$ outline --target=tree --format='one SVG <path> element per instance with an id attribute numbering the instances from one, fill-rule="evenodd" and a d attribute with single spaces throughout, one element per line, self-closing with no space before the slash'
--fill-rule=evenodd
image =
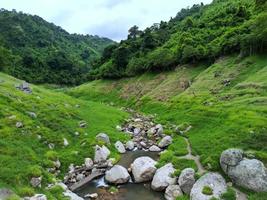
<path id="1" fill-rule="evenodd" d="M 140 36 L 141 31 L 139 31 L 139 27 L 135 25 L 129 29 L 128 33 L 129 33 L 128 37 L 129 39 L 134 38 L 134 39 L 139 36 Z"/>

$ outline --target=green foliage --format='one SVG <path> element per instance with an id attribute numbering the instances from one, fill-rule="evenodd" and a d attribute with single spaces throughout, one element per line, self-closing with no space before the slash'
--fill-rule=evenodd
<path id="1" fill-rule="evenodd" d="M 87 74 L 91 66 L 91 63 L 98 58 L 103 51 L 104 48 L 113 43 L 112 41 L 106 38 L 101 38 L 97 36 L 70 34 L 61 28 L 51 23 L 49 23 L 37 16 L 28 15 L 20 12 L 12 11 L 1 9 L 0 14 L 0 39 L 1 43 L 0 50 L 0 69 L 12 75 L 30 82 L 39 83 L 65 84 L 70 85 L 79 84 L 87 80 Z"/>
<path id="2" fill-rule="evenodd" d="M 107 77 L 108 78 L 116 78 L 126 76 L 131 76 L 150 71 L 163 71 L 171 69 L 180 64 L 189 63 L 196 63 L 201 61 L 212 62 L 217 58 L 221 56 L 233 53 L 240 53 L 241 56 L 252 55 L 258 52 L 265 52 L 267 47 L 266 32 L 267 24 L 266 13 L 263 8 L 266 1 L 232 0 L 215 1 L 208 5 L 194 5 L 188 9 L 182 9 L 177 15 L 168 22 L 162 22 L 147 28 L 143 31 L 139 31 L 137 26 L 133 26 L 129 31 L 128 39 L 120 42 L 117 46 L 109 50 L 109 56 L 103 56 L 101 59 L 110 64 L 106 68 L 117 73 L 104 73 L 100 70 L 91 72 L 91 78 Z M 93 67 L 96 69 L 102 68 L 103 61 Z M 113 61 L 109 63 L 107 58 Z"/>
<path id="3" fill-rule="evenodd" d="M 202 193 L 206 195 L 212 195 L 213 193 L 213 189 L 212 188 L 208 186 L 204 186 L 202 190 Z"/>
<path id="4" fill-rule="evenodd" d="M 223 193 L 221 196 L 222 199 L 225 200 L 236 200 L 236 192 L 230 187 L 228 187 L 227 190 L 227 192 Z"/>
<path id="5" fill-rule="evenodd" d="M 267 192 L 260 192 L 262 193 L 257 193 L 249 195 L 248 200 L 266 200 L 267 194 Z"/>

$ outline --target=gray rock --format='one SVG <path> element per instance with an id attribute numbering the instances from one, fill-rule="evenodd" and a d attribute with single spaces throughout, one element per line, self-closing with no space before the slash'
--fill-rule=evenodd
<path id="1" fill-rule="evenodd" d="M 31 181 L 30 182 L 33 187 L 41 187 L 41 185 L 42 177 L 35 177 L 31 178 Z"/>
<path id="2" fill-rule="evenodd" d="M 187 168 L 183 170 L 182 171 L 179 177 L 178 182 L 179 185 L 183 192 L 187 194 L 190 194 L 192 188 L 195 182 L 195 173 L 194 169 L 190 168 Z"/>
<path id="3" fill-rule="evenodd" d="M 190 194 L 190 199 L 193 200 L 209 200 L 214 197 L 220 199 L 220 196 L 227 191 L 227 185 L 224 179 L 220 174 L 216 173 L 208 173 L 204 175 L 199 179 L 197 180 L 195 184 L 194 184 Z M 211 195 L 207 195 L 202 193 L 204 186 L 209 187 L 213 190 L 213 194 Z"/>
<path id="4" fill-rule="evenodd" d="M 177 198 L 178 197 L 183 195 L 182 191 L 179 186 L 180 185 L 169 185 L 166 189 L 165 194 L 164 196 L 166 200 L 176 200 Z"/>
<path id="5" fill-rule="evenodd" d="M 24 126 L 22 122 L 16 122 L 16 127 L 18 128 L 22 128 Z"/>
<path id="6" fill-rule="evenodd" d="M 170 136 L 166 136 L 163 138 L 162 139 L 159 144 L 158 146 L 161 148 L 164 148 L 168 146 L 172 143 L 172 137 Z"/>
<path id="7" fill-rule="evenodd" d="M 150 147 L 149 150 L 149 151 L 154 152 L 160 152 L 161 150 L 158 146 L 154 145 Z"/>
<path id="8" fill-rule="evenodd" d="M 94 199 L 98 198 L 98 194 L 96 193 L 91 193 L 93 194 L 88 194 L 84 196 L 85 198 Z"/>
<path id="9" fill-rule="evenodd" d="M 61 163 L 57 158 L 57 160 L 53 162 L 54 166 L 58 169 L 61 167 Z"/>
<path id="10" fill-rule="evenodd" d="M 158 169 L 157 170 L 154 176 L 151 184 L 151 188 L 156 191 L 162 191 L 168 187 L 170 185 L 172 185 L 176 183 L 176 178 L 172 177 L 173 173 L 174 175 L 175 169 L 174 170 L 173 165 L 170 163 L 169 163 L 164 166 Z"/>
<path id="11" fill-rule="evenodd" d="M 92 168 L 94 164 L 92 159 L 90 158 L 85 158 L 85 162 L 84 163 L 86 168 L 88 169 Z"/>
<path id="12" fill-rule="evenodd" d="M 224 151 L 223 151 L 220 158 L 220 164 L 224 172 L 227 174 L 228 169 L 230 166 L 233 167 L 237 165 L 243 158 L 243 154 L 244 154 L 242 150 L 238 149 L 229 149 Z"/>
<path id="13" fill-rule="evenodd" d="M 118 152 L 124 154 L 122 153 L 126 153 L 125 147 L 124 146 L 122 142 L 118 141 L 115 143 L 115 146 L 118 151 Z"/>
<path id="14" fill-rule="evenodd" d="M 163 136 L 163 126 L 161 124 L 157 124 L 159 125 L 155 125 L 157 126 L 155 127 L 157 131 L 157 134 L 161 136 L 162 134 Z"/>
<path id="15" fill-rule="evenodd" d="M 84 179 L 85 177 L 85 175 L 83 174 L 78 174 L 76 177 L 77 181 L 80 181 Z"/>
<path id="16" fill-rule="evenodd" d="M 137 183 L 144 182 L 152 180 L 153 177 L 157 169 L 156 170 L 155 164 L 156 166 L 156 161 L 155 161 L 149 157 L 145 156 L 144 157 L 140 157 L 136 159 L 135 160 L 132 164 L 132 171 L 134 178 L 135 182 Z"/>
<path id="17" fill-rule="evenodd" d="M 98 141 L 101 141 L 105 143 L 106 144 L 110 144 L 110 140 L 108 135 L 104 133 L 100 133 L 96 136 L 96 140 Z"/>
<path id="18" fill-rule="evenodd" d="M 121 184 L 126 183 L 130 180 L 130 176 L 126 168 L 123 167 L 119 165 L 116 165 L 111 168 L 111 169 L 107 171 L 105 175 L 105 179 L 110 183 L 117 184 Z"/>
<path id="19" fill-rule="evenodd" d="M 235 184 L 257 192 L 266 192 L 267 190 L 267 170 L 262 162 L 256 159 L 242 159 L 244 160 L 240 161 L 238 165 L 234 167 L 229 167 L 228 171 L 228 175 L 232 180 Z"/>
<path id="20" fill-rule="evenodd" d="M 9 189 L 3 188 L 1 189 L 0 190 L 0 198 L 1 200 L 5 200 L 12 196 L 13 195 L 15 195 L 15 193 Z"/>
<path id="21" fill-rule="evenodd" d="M 110 154 L 110 153 L 109 149 L 105 146 L 103 146 L 101 147 L 97 145 L 95 148 L 95 152 L 94 161 L 95 163 L 104 162 L 105 162 Z"/>
<path id="22" fill-rule="evenodd" d="M 80 128 L 85 128 L 87 126 L 87 122 L 85 121 L 81 121 L 78 123 Z"/>
<path id="23" fill-rule="evenodd" d="M 28 115 L 32 118 L 37 118 L 37 117 L 36 113 L 32 112 L 27 112 Z"/>
<path id="24" fill-rule="evenodd" d="M 128 141 L 125 146 L 126 146 L 126 149 L 132 151 L 133 150 L 135 146 L 133 141 Z"/>
<path id="25" fill-rule="evenodd" d="M 24 198 L 27 200 L 47 200 L 47 199 L 46 195 L 42 194 L 37 194 L 32 197 Z"/>
<path id="26" fill-rule="evenodd" d="M 68 146 L 69 144 L 68 140 L 65 138 L 63 138 L 63 142 L 64 146 Z"/>
<path id="27" fill-rule="evenodd" d="M 139 128 L 135 128 L 133 132 L 133 133 L 135 136 L 138 135 L 141 131 L 141 129 Z"/>

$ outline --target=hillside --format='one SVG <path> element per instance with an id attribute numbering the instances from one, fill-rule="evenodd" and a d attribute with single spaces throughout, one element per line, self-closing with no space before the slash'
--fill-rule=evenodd
<path id="1" fill-rule="evenodd" d="M 0 72 L 0 167 L 0 188 L 4 187 L 11 188 L 20 196 L 30 196 L 35 193 L 40 192 L 47 194 L 48 199 L 63 199 L 61 191 L 51 191 L 44 189 L 47 185 L 54 182 L 56 177 L 53 173 L 49 173 L 47 169 L 55 165 L 52 163 L 58 159 L 61 163 L 59 179 L 63 177 L 71 163 L 80 164 L 84 162 L 84 158 L 93 156 L 93 147 L 96 143 L 94 136 L 100 132 L 108 132 L 112 143 L 119 139 L 123 141 L 128 137 L 120 133 L 114 128 L 126 118 L 128 114 L 117 109 L 94 102 L 75 99 L 61 93 L 49 90 L 44 88 L 30 85 L 33 94 L 28 94 L 15 88 L 15 86 L 23 82 Z M 30 184 L 31 177 L 42 176 L 42 188 L 33 189 Z M 118 159 L 119 158 L 113 146 L 110 147 L 113 156 Z M 79 128 L 79 122 L 84 121 L 88 124 L 85 128 Z M 64 146 L 64 139 L 68 141 L 68 146 Z"/>
<path id="2" fill-rule="evenodd" d="M 101 59 L 94 65 L 94 70 L 91 71 L 91 78 L 116 78 L 133 76 L 147 72 L 160 72 L 174 69 L 177 65 L 203 62 L 212 63 L 221 56 L 230 55 L 237 52 L 241 57 L 255 54 L 259 52 L 266 52 L 267 42 L 267 5 L 265 0 L 214 0 L 210 5 L 193 5 L 191 8 L 183 9 L 173 18 L 168 22 L 164 22 L 156 23 L 152 26 L 147 28 L 143 31 L 139 30 L 137 26 L 133 26 L 129 31 L 128 39 L 105 49 Z"/>
<path id="3" fill-rule="evenodd" d="M 102 54 L 104 48 L 114 43 L 112 40 L 105 38 L 101 38 L 97 36 L 70 34 L 60 27 L 46 21 L 38 16 L 34 16 L 14 11 L 9 11 L 2 9 L 0 12 L 0 70 L 27 81 L 37 83 L 43 83 L 66 84 L 70 85 L 82 83 L 86 80 L 86 75 L 90 68 L 92 62 Z"/>
<path id="4" fill-rule="evenodd" d="M 68 91 L 69 94 L 78 98 L 85 100 L 91 100 L 109 103 L 116 106 L 130 106 L 147 114 L 156 114 L 158 121 L 165 124 L 165 128 L 170 129 L 171 132 L 175 132 L 173 125 L 181 130 L 185 130 L 188 126 L 193 126 L 186 134 L 192 145 L 193 153 L 200 155 L 201 161 L 207 169 L 216 171 L 220 170 L 219 161 L 219 156 L 224 149 L 238 147 L 251 152 L 267 165 L 266 133 L 267 115 L 266 105 L 267 103 L 267 59 L 266 55 L 248 57 L 243 60 L 234 55 L 233 56 L 223 57 L 219 59 L 212 65 L 208 67 L 200 64 L 196 65 L 185 65 L 177 67 L 174 71 L 157 74 L 158 73 L 147 73 L 141 76 L 130 78 L 126 78 L 115 81 L 107 80 L 99 80 L 88 83 L 72 89 Z M 174 144 L 169 147 L 168 155 L 162 156 L 162 162 L 168 162 L 171 160 L 180 166 L 183 161 L 178 162 L 176 156 L 181 154 L 181 144 Z M 173 136 L 178 137 L 178 132 Z"/>

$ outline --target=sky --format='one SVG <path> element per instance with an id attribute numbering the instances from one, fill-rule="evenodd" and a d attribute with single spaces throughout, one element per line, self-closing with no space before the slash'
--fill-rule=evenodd
<path id="1" fill-rule="evenodd" d="M 127 38 L 129 28 L 136 25 L 142 30 L 154 23 L 160 22 L 161 20 L 166 21 L 175 16 L 178 11 L 189 6 L 203 2 L 205 4 L 211 3 L 212 0 L 0 0 L 0 7 L 10 10 L 15 9 L 30 14 L 38 15 L 48 21 L 60 26 L 71 33 L 98 35 L 102 37 L 107 37 L 116 41 Z"/>

